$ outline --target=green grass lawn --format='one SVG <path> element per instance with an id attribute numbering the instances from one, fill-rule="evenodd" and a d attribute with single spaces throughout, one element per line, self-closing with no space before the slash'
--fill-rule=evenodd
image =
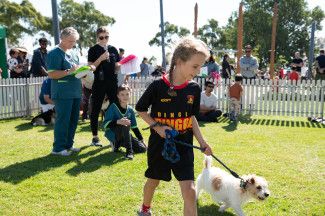
<path id="1" fill-rule="evenodd" d="M 53 127 L 31 127 L 29 119 L 0 120 L 0 156 L 0 215 L 99 215 L 122 216 L 136 215 L 136 211 L 142 202 L 142 189 L 145 181 L 144 174 L 146 167 L 146 154 L 136 155 L 133 161 L 125 161 L 122 154 L 112 152 L 101 131 L 100 135 L 106 146 L 102 148 L 89 147 L 91 136 L 89 122 L 79 124 L 76 135 L 75 142 L 77 147 L 81 147 L 82 151 L 69 157 L 62 157 L 49 155 L 53 140 Z M 325 215 L 325 125 L 310 123 L 304 118 L 268 117 L 254 116 L 250 118 L 246 116 L 236 125 L 223 118 L 217 123 L 208 123 L 201 126 L 202 132 L 212 147 L 215 155 L 231 168 L 239 174 L 255 173 L 263 176 L 268 180 L 271 193 L 270 198 L 263 202 L 253 201 L 243 207 L 247 215 Z M 153 209 L 154 215 L 182 215 L 182 201 L 178 183 L 173 179 L 170 183 L 162 182 L 156 192 L 153 203 Z M 218 207 L 207 194 L 203 193 L 199 200 L 198 207 L 199 215 L 218 215 Z M 195 172 L 196 176 L 200 173 L 203 167 L 203 154 L 195 150 Z M 230 209 L 224 215 L 234 215 L 234 211 Z M 140 128 L 144 127 L 143 121 L 139 120 Z M 146 130 L 143 135 L 147 139 L 149 134 Z M 221 166 L 214 161 L 215 166 Z"/>

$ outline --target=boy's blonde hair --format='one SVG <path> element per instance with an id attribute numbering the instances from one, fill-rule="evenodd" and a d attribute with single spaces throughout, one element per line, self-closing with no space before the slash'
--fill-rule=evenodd
<path id="1" fill-rule="evenodd" d="M 207 45 L 202 41 L 191 36 L 189 36 L 181 39 L 176 46 L 173 53 L 171 60 L 170 68 L 168 72 L 169 72 L 169 79 L 171 86 L 170 90 L 173 90 L 173 72 L 175 68 L 177 60 L 179 59 L 185 62 L 189 60 L 193 55 L 198 54 L 203 54 L 206 58 L 207 59 L 210 55 L 210 53 Z"/>

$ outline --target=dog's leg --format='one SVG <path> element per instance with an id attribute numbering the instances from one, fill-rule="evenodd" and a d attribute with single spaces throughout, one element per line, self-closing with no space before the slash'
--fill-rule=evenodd
<path id="1" fill-rule="evenodd" d="M 240 205 L 241 204 L 235 204 L 237 205 L 232 205 L 232 207 L 235 211 L 238 216 L 245 216 L 245 215 Z"/>
<path id="2" fill-rule="evenodd" d="M 220 207 L 218 211 L 220 212 L 224 212 L 226 209 L 230 207 L 229 203 L 225 202 L 226 203 L 223 203 Z"/>
<path id="3" fill-rule="evenodd" d="M 199 196 L 202 189 L 203 180 L 201 174 L 200 174 L 197 179 L 197 184 L 195 189 L 196 191 L 196 201 L 198 201 Z"/>

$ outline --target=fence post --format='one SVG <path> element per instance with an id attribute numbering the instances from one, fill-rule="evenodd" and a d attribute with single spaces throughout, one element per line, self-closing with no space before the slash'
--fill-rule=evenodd
<path id="1" fill-rule="evenodd" d="M 321 115 L 321 119 L 324 119 L 324 103 L 325 91 L 324 93 L 325 84 L 324 86 L 325 81 L 322 81 L 323 86 L 322 84 L 321 88 L 320 97 L 321 107 L 321 111 L 320 109 Z"/>
<path id="2" fill-rule="evenodd" d="M 27 108 L 26 112 L 26 116 L 30 116 L 31 115 L 30 102 L 29 88 L 29 84 L 28 79 L 25 79 L 26 83 L 25 87 L 26 91 L 26 103 L 27 107 L 25 108 Z"/>

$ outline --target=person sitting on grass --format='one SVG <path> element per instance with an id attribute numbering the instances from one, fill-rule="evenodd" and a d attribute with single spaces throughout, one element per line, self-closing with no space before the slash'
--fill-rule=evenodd
<path id="1" fill-rule="evenodd" d="M 143 141 L 143 138 L 138 128 L 135 116 L 135 112 L 132 107 L 128 105 L 130 97 L 130 89 L 127 85 L 123 84 L 119 86 L 117 91 L 118 103 L 112 103 L 108 108 L 105 114 L 105 118 L 103 123 L 105 131 L 105 136 L 110 142 L 112 146 L 114 152 L 118 152 L 120 146 L 126 147 L 126 154 L 125 158 L 132 160 L 134 156 L 133 155 L 134 151 L 135 153 L 146 152 L 146 146 Z M 136 136 L 137 139 L 133 138 L 130 132 L 130 127 Z"/>
<path id="2" fill-rule="evenodd" d="M 44 113 L 50 110 L 53 110 L 55 105 L 54 106 L 54 102 L 51 98 L 51 80 L 50 78 L 46 78 L 43 82 L 42 84 L 41 91 L 39 97 L 39 99 L 41 106 L 42 113 Z"/>
<path id="3" fill-rule="evenodd" d="M 200 110 L 198 115 L 197 116 L 197 120 L 199 121 L 212 122 L 217 122 L 217 118 L 222 115 L 222 111 L 217 109 L 216 105 L 217 103 L 217 98 L 215 94 L 213 92 L 214 86 L 213 82 L 209 81 L 206 81 L 205 84 L 205 91 L 202 91 L 201 93 L 200 106 Z"/>

